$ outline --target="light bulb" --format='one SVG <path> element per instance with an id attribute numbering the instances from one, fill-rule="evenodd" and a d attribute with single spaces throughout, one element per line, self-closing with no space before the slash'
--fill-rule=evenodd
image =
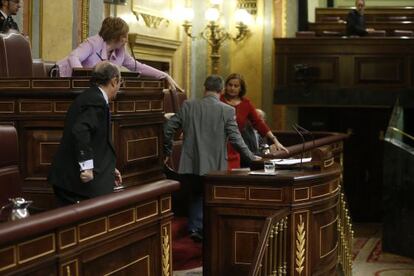
<path id="1" fill-rule="evenodd" d="M 218 9 L 214 8 L 210 8 L 206 10 L 205 15 L 205 19 L 208 21 L 217 21 L 220 15 Z"/>
<path id="2" fill-rule="evenodd" d="M 185 21 L 190 22 L 193 20 L 194 16 L 194 12 L 192 8 L 186 7 L 178 7 L 180 8 L 176 8 L 174 12 L 174 17 L 181 21 Z"/>
<path id="3" fill-rule="evenodd" d="M 248 25 L 252 23 L 252 17 L 250 13 L 245 9 L 237 9 L 234 14 L 235 22 L 238 23 L 242 23 L 246 25 Z"/>

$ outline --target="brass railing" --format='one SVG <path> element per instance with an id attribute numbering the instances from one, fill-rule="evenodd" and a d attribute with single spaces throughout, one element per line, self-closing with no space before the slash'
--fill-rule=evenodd
<path id="1" fill-rule="evenodd" d="M 354 235 L 354 231 L 352 229 L 352 224 L 351 219 L 344 194 L 341 192 L 340 194 L 338 208 L 339 208 L 338 213 L 339 214 L 338 221 L 338 230 L 339 242 L 338 261 L 342 270 L 344 276 L 352 276 L 352 244 Z"/>
<path id="2" fill-rule="evenodd" d="M 288 240 L 287 242 L 288 226 L 288 217 L 289 213 L 288 209 L 282 209 L 277 213 L 270 217 L 267 217 L 262 231 L 260 236 L 259 241 L 249 273 L 249 276 L 276 276 L 287 275 L 287 255 L 286 251 Z"/>

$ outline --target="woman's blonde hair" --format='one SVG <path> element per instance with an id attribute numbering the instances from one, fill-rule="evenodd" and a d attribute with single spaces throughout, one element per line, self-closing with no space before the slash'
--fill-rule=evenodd
<path id="1" fill-rule="evenodd" d="M 129 31 L 129 27 L 126 22 L 122 19 L 118 17 L 108 17 L 103 20 L 101 28 L 99 32 L 99 34 L 103 39 L 106 43 L 113 40 L 118 42 L 122 36 L 126 36 L 127 35 Z"/>

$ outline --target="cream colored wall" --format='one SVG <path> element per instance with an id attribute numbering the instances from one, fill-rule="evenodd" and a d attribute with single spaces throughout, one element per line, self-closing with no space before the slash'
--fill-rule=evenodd
<path id="1" fill-rule="evenodd" d="M 263 0 L 257 0 L 257 6 L 258 10 L 254 24 L 250 25 L 251 34 L 247 39 L 239 43 L 231 42 L 231 45 L 229 54 L 230 70 L 231 72 L 240 73 L 244 76 L 247 86 L 247 95 L 257 107 L 262 107 L 262 82 L 263 50 L 263 30 L 264 26 L 263 21 Z"/>
<path id="2" fill-rule="evenodd" d="M 40 52 L 40 56 L 45 60 L 56 61 L 67 55 L 72 49 L 72 36 L 73 14 L 73 6 L 72 1 L 64 0 L 42 0 L 41 15 L 41 22 L 40 35 L 41 39 Z"/>

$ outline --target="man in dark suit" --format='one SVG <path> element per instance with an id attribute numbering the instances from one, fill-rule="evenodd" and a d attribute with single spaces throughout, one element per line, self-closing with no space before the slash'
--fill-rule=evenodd
<path id="1" fill-rule="evenodd" d="M 244 141 L 252 153 L 259 155 L 265 153 L 270 153 L 270 148 L 266 141 L 258 132 L 252 125 L 250 121 L 248 121 L 245 126 L 245 127 L 241 132 L 242 137 Z M 242 156 L 241 159 L 241 168 L 248 167 L 251 165 L 251 160 L 246 158 Z M 260 119 L 264 121 L 266 120 L 266 115 L 263 110 L 259 109 L 255 109 Z M 265 150 L 269 151 L 269 152 L 264 152 Z"/>
<path id="2" fill-rule="evenodd" d="M 21 6 L 20 4 L 20 0 L 0 0 L 0 32 L 4 33 L 9 31 L 11 29 L 15 30 L 19 33 L 19 29 L 17 23 L 13 20 L 12 16 L 17 15 L 17 13 Z"/>
<path id="3" fill-rule="evenodd" d="M 119 171 L 115 168 L 116 158 L 115 151 L 111 139 L 111 135 L 109 101 L 115 98 L 121 84 L 121 79 L 119 69 L 108 61 L 104 61 L 96 66 L 92 73 L 91 82 L 93 86 L 85 91 L 77 97 L 68 110 L 66 117 L 63 135 L 59 147 L 52 164 L 48 180 L 52 184 L 59 203 L 63 205 L 75 203 L 81 200 L 113 192 L 114 185 L 119 185 L 123 182 Z"/>
<path id="4" fill-rule="evenodd" d="M 369 28 L 365 28 L 365 20 L 364 16 L 365 4 L 365 0 L 356 0 L 355 5 L 356 9 L 351 10 L 348 14 L 347 21 L 346 32 L 347 36 L 364 36 L 369 35 L 367 34 L 373 30 L 374 29 Z"/>
<path id="5" fill-rule="evenodd" d="M 179 129 L 183 129 L 184 140 L 181 153 L 178 173 L 181 174 L 182 184 L 187 186 L 190 191 L 190 197 L 189 224 L 188 229 L 192 238 L 197 241 L 202 241 L 202 231 L 203 227 L 202 220 L 203 196 L 202 190 L 203 176 L 212 171 L 223 170 L 227 170 L 227 140 L 243 155 L 252 160 L 260 160 L 261 158 L 253 154 L 244 143 L 239 131 L 235 117 L 235 109 L 219 100 L 220 95 L 223 91 L 224 86 L 223 79 L 216 75 L 210 75 L 204 82 L 205 91 L 203 99 L 197 100 L 193 100 L 184 102 L 179 112 L 170 118 L 166 123 L 164 127 L 164 146 L 165 162 L 167 162 L 172 150 L 172 144 L 174 133 Z"/>

